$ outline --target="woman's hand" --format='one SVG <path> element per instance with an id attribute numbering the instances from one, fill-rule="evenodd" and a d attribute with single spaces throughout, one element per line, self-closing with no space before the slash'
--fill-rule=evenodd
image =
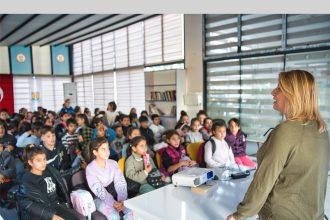
<path id="1" fill-rule="evenodd" d="M 234 216 L 232 214 L 226 217 L 228 218 L 225 220 L 235 220 Z"/>

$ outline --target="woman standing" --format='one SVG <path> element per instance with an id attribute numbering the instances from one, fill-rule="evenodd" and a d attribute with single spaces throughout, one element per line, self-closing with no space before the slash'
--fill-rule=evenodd
<path id="1" fill-rule="evenodd" d="M 227 220 L 239 220 L 259 213 L 260 220 L 277 219 L 282 220 L 289 219 L 312 220 L 323 220 L 324 216 L 324 208 L 329 164 L 330 146 L 329 135 L 326 129 L 326 125 L 320 114 L 317 100 L 315 79 L 309 72 L 301 70 L 294 70 L 286 72 L 279 73 L 278 86 L 272 92 L 274 99 L 273 108 L 285 115 L 286 120 L 275 127 L 257 154 L 258 164 L 258 168 L 242 202 L 238 205 L 237 210 L 234 214 L 227 217 Z"/>

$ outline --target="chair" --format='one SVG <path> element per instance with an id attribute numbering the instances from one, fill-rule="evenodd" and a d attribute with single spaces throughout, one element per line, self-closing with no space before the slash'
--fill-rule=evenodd
<path id="1" fill-rule="evenodd" d="M 84 185 L 86 182 L 86 177 L 85 170 L 79 170 L 79 171 L 73 174 L 71 178 L 72 187 L 74 188 L 75 187 L 79 185 Z"/>
<path id="2" fill-rule="evenodd" d="M 125 157 L 122 157 L 122 158 L 118 160 L 118 164 L 121 171 L 122 171 L 123 175 L 125 175 L 124 170 L 125 172 Z"/>
<path id="3" fill-rule="evenodd" d="M 194 143 L 189 143 L 186 148 L 187 150 L 188 156 L 189 154 L 190 159 L 195 161 L 197 160 L 198 152 L 199 148 L 202 143 L 205 143 L 203 142 L 198 142 Z"/>
<path id="4" fill-rule="evenodd" d="M 160 152 L 156 152 L 156 160 L 158 168 L 160 168 L 161 164 L 161 157 L 159 153 Z"/>

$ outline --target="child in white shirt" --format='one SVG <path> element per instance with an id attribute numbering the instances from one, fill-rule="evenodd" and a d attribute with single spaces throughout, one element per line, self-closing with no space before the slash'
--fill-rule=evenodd
<path id="1" fill-rule="evenodd" d="M 151 117 L 152 121 L 152 123 L 149 127 L 153 132 L 155 141 L 157 142 L 155 143 L 159 143 L 161 141 L 161 137 L 162 133 L 166 130 L 165 129 L 161 124 L 160 126 L 160 119 L 159 115 L 155 114 L 154 113 Z"/>
<path id="2" fill-rule="evenodd" d="M 203 142 L 204 140 L 202 134 L 199 132 L 200 122 L 197 118 L 193 118 L 191 121 L 190 130 L 187 134 L 185 138 L 185 143 L 190 143 Z"/>
<path id="3" fill-rule="evenodd" d="M 222 123 L 214 123 L 212 127 L 212 131 L 213 135 L 211 138 L 214 140 L 216 148 L 214 152 L 212 152 L 212 145 L 211 141 L 209 141 L 205 144 L 204 151 L 204 158 L 206 165 L 208 168 L 221 167 L 230 166 L 231 164 L 235 164 L 234 156 L 232 151 L 231 149 L 225 140 L 226 134 L 226 125 Z"/>

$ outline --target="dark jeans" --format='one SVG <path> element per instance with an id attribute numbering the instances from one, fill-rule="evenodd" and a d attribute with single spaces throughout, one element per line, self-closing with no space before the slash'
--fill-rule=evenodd
<path id="1" fill-rule="evenodd" d="M 74 210 L 75 209 L 70 209 L 66 207 L 63 205 L 57 205 L 56 210 L 57 210 L 55 214 L 66 220 L 86 220 L 87 218 Z M 31 220 L 39 220 L 38 218 L 32 217 Z"/>

